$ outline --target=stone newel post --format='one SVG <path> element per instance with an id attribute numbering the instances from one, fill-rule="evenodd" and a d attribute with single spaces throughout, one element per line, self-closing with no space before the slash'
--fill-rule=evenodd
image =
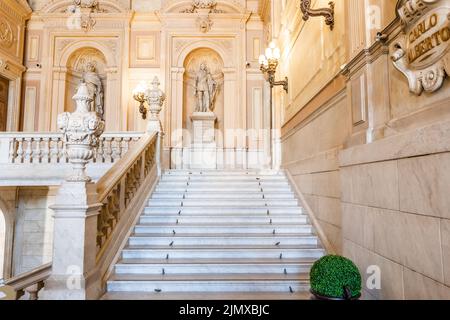
<path id="1" fill-rule="evenodd" d="M 159 115 L 167 95 L 163 91 L 159 89 L 160 82 L 156 75 L 151 84 L 151 88 L 147 90 L 146 95 L 149 108 L 150 115 L 147 130 L 150 133 L 154 132 L 158 132 L 158 138 L 156 147 L 157 149 L 157 155 L 156 153 L 158 175 L 161 176 L 161 168 L 162 146 L 162 141 L 164 134 L 162 125 L 160 119 Z"/>
<path id="2" fill-rule="evenodd" d="M 74 97 L 77 107 L 75 113 L 64 113 L 58 116 L 58 126 L 64 135 L 65 147 L 69 160 L 73 167 L 73 174 L 66 179 L 59 188 L 54 205 L 50 208 L 54 210 L 54 228 L 52 274 L 46 282 L 45 289 L 42 293 L 41 298 L 46 299 L 96 299 L 101 295 L 100 280 L 95 272 L 96 262 L 96 252 L 97 218 L 101 205 L 98 200 L 96 186 L 86 174 L 86 165 L 93 157 L 95 149 L 98 145 L 98 139 L 104 129 L 104 123 L 96 113 L 88 111 L 91 100 L 86 85 L 82 83 Z"/>

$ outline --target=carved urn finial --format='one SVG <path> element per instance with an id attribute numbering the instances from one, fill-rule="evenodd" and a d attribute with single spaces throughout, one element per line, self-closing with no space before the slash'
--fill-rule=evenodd
<path id="1" fill-rule="evenodd" d="M 159 80 L 157 76 L 156 75 L 151 84 L 151 88 L 148 91 L 147 98 L 149 106 L 150 116 L 150 120 L 159 120 L 159 114 L 165 101 L 166 97 L 165 93 L 161 90 L 159 88 L 160 84 Z"/>
<path id="2" fill-rule="evenodd" d="M 73 174 L 66 179 L 67 181 L 88 182 L 92 179 L 86 175 L 86 166 L 94 155 L 94 151 L 98 146 L 99 138 L 104 130 L 104 121 L 98 116 L 96 112 L 90 112 L 89 110 L 92 99 L 90 95 L 86 84 L 84 82 L 80 84 L 76 93 L 73 97 L 76 103 L 76 110 L 72 113 L 67 112 L 63 113 L 58 116 L 58 127 L 64 136 L 65 151 L 73 168 Z"/>

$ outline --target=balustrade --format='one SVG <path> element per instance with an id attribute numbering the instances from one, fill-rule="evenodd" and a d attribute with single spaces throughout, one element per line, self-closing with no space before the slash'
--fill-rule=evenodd
<path id="1" fill-rule="evenodd" d="M 97 191 L 99 195 L 99 201 L 103 204 L 98 215 L 97 230 L 97 250 L 100 251 L 107 241 L 121 217 L 121 213 L 125 212 L 136 195 L 145 179 L 157 161 L 157 140 L 158 136 L 156 133 L 152 135 L 147 134 L 143 136 L 139 142 L 127 157 L 121 160 L 104 176 L 97 182 Z"/>
<path id="2" fill-rule="evenodd" d="M 18 132 L 14 133 L 4 133 L 0 134 L 0 145 L 4 145 L 0 150 L 4 154 L 0 154 L 0 163 L 19 164 L 24 164 L 67 163 L 68 159 L 64 149 L 63 138 L 61 134 L 57 133 L 24 133 Z M 128 151 L 141 137 L 143 133 L 133 132 L 124 132 L 122 133 L 105 133 L 100 138 L 100 144 L 96 151 L 93 161 L 95 163 L 113 163 L 122 158 Z"/>

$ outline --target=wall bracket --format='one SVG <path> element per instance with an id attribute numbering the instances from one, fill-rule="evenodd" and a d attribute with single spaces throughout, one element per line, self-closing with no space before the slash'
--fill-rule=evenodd
<path id="1" fill-rule="evenodd" d="M 324 16 L 326 25 L 330 26 L 330 29 L 333 30 L 335 21 L 334 14 L 334 10 L 335 4 L 333 1 L 329 2 L 329 8 L 311 9 L 311 0 L 301 0 L 300 7 L 303 14 L 303 20 L 306 21 L 311 17 Z"/>

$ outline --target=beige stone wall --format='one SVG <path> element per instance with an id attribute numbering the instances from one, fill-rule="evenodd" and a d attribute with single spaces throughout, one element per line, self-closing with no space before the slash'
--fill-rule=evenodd
<path id="1" fill-rule="evenodd" d="M 0 271 L 0 279 L 3 278 L 8 279 L 12 273 L 11 269 L 13 256 L 12 252 L 14 237 L 14 231 L 16 194 L 16 187 L 0 187 Z"/>
<path id="2" fill-rule="evenodd" d="M 52 210 L 48 208 L 54 201 L 55 191 L 47 188 L 20 188 L 18 196 L 16 220 L 14 235 L 14 245 L 13 274 L 15 275 L 29 271 L 46 263 L 51 262 L 52 258 L 53 224 Z"/>
<path id="3" fill-rule="evenodd" d="M 342 239 L 341 231 L 342 227 L 341 214 L 341 199 L 340 177 L 338 153 L 349 133 L 349 114 L 345 90 L 319 110 L 316 115 L 282 138 L 283 154 L 282 152 L 283 167 L 289 170 L 309 205 L 314 212 L 323 230 L 337 253 L 342 253 Z"/>
<path id="4" fill-rule="evenodd" d="M 344 254 L 356 262 L 365 276 L 368 265 L 376 265 L 381 268 L 382 290 L 367 290 L 369 297 L 380 299 L 450 299 L 450 217 L 448 191 L 450 187 L 450 177 L 448 173 L 450 168 L 450 122 L 446 121 L 368 144 L 346 150 L 341 153 L 342 216 Z"/>
<path id="5" fill-rule="evenodd" d="M 341 22 L 346 21 L 346 1 L 336 1 L 335 12 L 335 19 L 340 22 L 335 25 L 333 32 L 326 26 L 323 17 L 312 18 L 306 22 L 302 20 L 302 13 L 297 0 L 287 0 L 280 9 L 279 27 L 274 30 L 273 37 L 282 50 L 282 57 L 277 75 L 280 79 L 288 75 L 290 82 L 289 93 L 282 97 L 283 112 L 281 121 L 283 125 L 296 114 L 324 87 L 339 73 L 341 65 L 345 64 L 347 55 L 346 40 L 346 24 Z M 314 7 L 327 7 L 329 0 L 315 1 Z"/>
<path id="6" fill-rule="evenodd" d="M 450 204 L 448 198 L 450 153 L 450 108 L 450 83 L 447 79 L 443 87 L 435 93 L 418 96 L 410 92 L 406 78 L 394 68 L 390 59 L 400 27 L 399 21 L 394 21 L 396 1 L 371 1 L 347 0 L 345 10 L 355 13 L 348 16 L 346 30 L 348 58 L 342 73 L 345 77 L 342 85 L 336 72 L 327 75 L 331 80 L 325 81 L 324 87 L 316 86 L 311 98 L 302 103 L 296 103 L 297 113 L 291 116 L 287 111 L 282 129 L 283 167 L 290 171 L 326 235 L 336 251 L 352 259 L 359 267 L 364 279 L 364 297 L 370 299 L 450 299 L 450 274 L 449 220 Z M 369 290 L 365 283 L 369 275 L 367 271 L 369 266 L 378 266 L 381 272 L 381 289 Z M 375 5 L 381 12 L 380 27 L 370 27 L 370 15 L 366 14 Z M 291 73 L 303 74 L 307 62 L 298 62 L 289 66 Z M 380 30 L 391 36 L 386 44 L 374 42 L 374 36 Z M 322 47 L 319 41 L 310 52 L 314 53 Z M 297 42 L 304 43 L 301 32 Z M 294 81 L 292 85 L 296 86 L 300 82 Z"/>
<path id="7" fill-rule="evenodd" d="M 0 5 L 0 76 L 7 80 L 6 85 L 6 89 L 8 92 L 8 101 L 1 101 L 2 117 L 6 117 L 6 125 L 1 126 L 0 131 L 15 131 L 19 130 L 20 124 L 21 102 L 22 76 L 25 69 L 23 63 L 23 59 L 25 35 L 25 27 L 26 21 L 31 13 L 31 10 L 25 0 L 1 0 Z"/>

